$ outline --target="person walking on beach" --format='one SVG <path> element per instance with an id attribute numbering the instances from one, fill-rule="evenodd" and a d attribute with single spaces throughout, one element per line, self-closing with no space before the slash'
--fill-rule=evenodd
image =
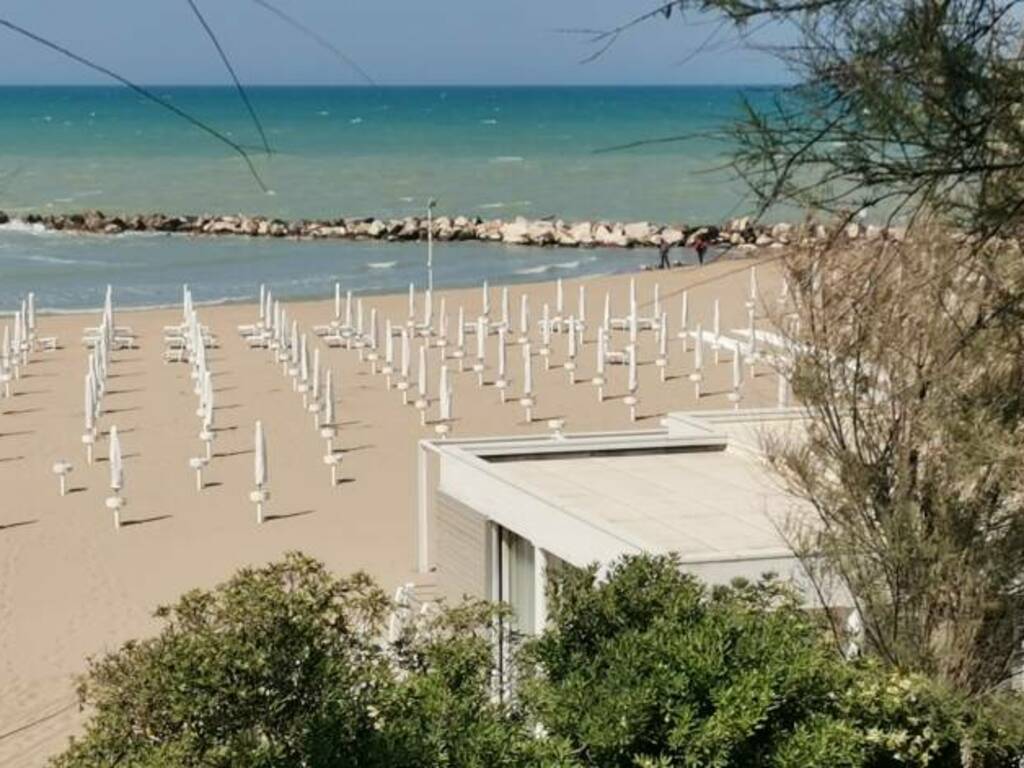
<path id="1" fill-rule="evenodd" d="M 708 248 L 708 245 L 702 234 L 697 234 L 693 243 L 693 247 L 696 252 L 698 258 L 699 266 L 703 266 L 705 254 Z"/>
<path id="2" fill-rule="evenodd" d="M 671 263 L 669 257 L 669 253 L 672 246 L 668 241 L 663 240 L 659 246 L 660 260 L 659 268 L 662 269 L 671 268 Z"/>

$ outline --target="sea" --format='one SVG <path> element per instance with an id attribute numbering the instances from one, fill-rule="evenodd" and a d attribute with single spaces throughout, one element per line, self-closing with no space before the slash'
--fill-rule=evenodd
<path id="1" fill-rule="evenodd" d="M 729 169 L 729 127 L 742 117 L 745 103 L 766 104 L 778 94 L 774 87 L 255 87 L 246 90 L 260 121 L 270 153 L 235 89 L 224 87 L 158 87 L 148 90 L 196 123 L 125 87 L 0 87 L 0 209 L 10 215 L 96 209 L 109 213 L 241 213 L 293 218 L 420 215 L 431 198 L 438 214 L 510 218 L 517 216 L 679 223 L 721 222 L 752 207 L 743 185 Z M 145 235 L 96 236 L 44 232 L 36 226 L 0 225 L 0 310 L 12 310 L 30 289 L 43 309 L 63 311 L 97 308 L 109 283 L 120 306 L 143 307 L 173 304 L 186 281 L 203 302 L 245 301 L 256 296 L 260 282 L 269 284 L 282 299 L 327 296 L 336 280 L 356 292 L 390 292 L 425 280 L 425 245 Z M 652 256 L 641 251 L 544 249 L 470 243 L 436 244 L 435 284 L 444 287 L 605 274 L 634 268 Z M 239 153 L 195 123 L 221 133 L 249 154 L 259 182 Z"/>

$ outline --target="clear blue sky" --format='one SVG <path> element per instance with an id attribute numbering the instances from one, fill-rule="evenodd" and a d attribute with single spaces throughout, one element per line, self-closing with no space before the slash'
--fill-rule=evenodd
<path id="1" fill-rule="evenodd" d="M 765 53 L 731 43 L 736 35 L 724 34 L 704 52 L 684 64 L 679 62 L 701 45 L 715 29 L 715 19 L 654 21 L 629 33 L 599 60 L 583 66 L 578 62 L 592 50 L 580 37 L 559 33 L 559 28 L 584 27 L 608 28 L 654 6 L 654 0 L 437 0 L 268 0 L 328 38 L 382 84 L 618 84 L 776 83 L 788 80 L 784 68 Z M 60 43 L 141 83 L 210 84 L 226 82 L 226 73 L 184 0 L 3 0 L 0 16 Z M 330 55 L 249 0 L 195 0 L 221 40 L 243 82 L 265 84 L 354 84 L 360 80 Z M 0 27 L 0 84 L 94 84 L 108 81 Z M 771 41 L 762 34 L 757 42 Z"/>

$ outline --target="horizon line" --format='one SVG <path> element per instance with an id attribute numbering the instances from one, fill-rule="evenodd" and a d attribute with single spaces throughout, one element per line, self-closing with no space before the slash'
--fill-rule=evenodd
<path id="1" fill-rule="evenodd" d="M 433 84 L 415 83 L 361 84 L 357 83 L 339 84 L 307 83 L 242 83 L 247 88 L 345 88 L 366 90 L 408 88 L 472 88 L 702 88 L 722 87 L 737 88 L 783 88 L 794 84 L 784 82 L 694 82 L 690 83 L 443 83 Z M 0 83 L 0 88 L 128 88 L 118 83 L 68 83 L 64 82 L 42 83 Z M 230 83 L 155 83 L 139 82 L 140 86 L 148 88 L 230 88 L 235 87 Z"/>

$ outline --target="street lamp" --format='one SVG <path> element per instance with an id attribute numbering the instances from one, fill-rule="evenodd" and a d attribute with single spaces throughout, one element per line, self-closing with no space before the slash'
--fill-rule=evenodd
<path id="1" fill-rule="evenodd" d="M 428 283 L 427 288 L 432 294 L 433 288 L 433 247 L 432 224 L 432 212 L 437 203 L 436 199 L 430 198 L 427 203 L 427 212 L 428 230 L 427 234 L 428 244 L 427 267 L 428 275 Z"/>

